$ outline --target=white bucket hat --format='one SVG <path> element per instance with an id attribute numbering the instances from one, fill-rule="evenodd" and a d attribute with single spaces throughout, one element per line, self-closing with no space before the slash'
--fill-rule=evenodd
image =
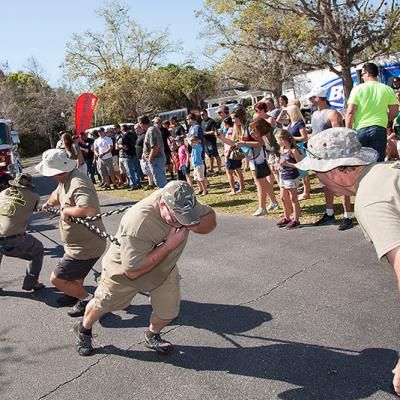
<path id="1" fill-rule="evenodd" d="M 377 161 L 378 155 L 377 151 L 371 148 L 363 147 L 358 139 L 355 131 L 348 128 L 340 127 L 335 127 L 323 131 L 312 136 L 310 140 L 307 142 L 306 157 L 295 165 L 299 170 L 312 170 L 318 172 L 325 172 L 341 166 L 355 166 L 368 165 Z"/>
<path id="2" fill-rule="evenodd" d="M 69 159 L 65 151 L 61 149 L 51 149 L 44 152 L 42 156 L 42 160 L 35 168 L 41 175 L 48 176 L 52 176 L 57 175 L 63 173 L 71 172 L 76 166 L 76 160 Z"/>

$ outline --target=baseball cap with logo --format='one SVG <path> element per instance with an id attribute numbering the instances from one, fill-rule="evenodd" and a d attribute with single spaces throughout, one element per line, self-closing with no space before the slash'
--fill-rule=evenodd
<path id="1" fill-rule="evenodd" d="M 188 226 L 198 224 L 200 220 L 201 205 L 197 201 L 192 187 L 188 183 L 181 181 L 171 181 L 163 189 L 161 196 L 170 210 L 173 211 L 178 222 L 184 226 Z"/>
<path id="2" fill-rule="evenodd" d="M 60 149 L 51 149 L 44 152 L 42 156 L 42 160 L 35 168 L 41 175 L 48 176 L 52 176 L 57 175 L 63 173 L 71 172 L 77 165 L 76 160 L 69 159 L 65 151 Z"/>
<path id="3" fill-rule="evenodd" d="M 311 137 L 306 148 L 307 157 L 295 164 L 298 169 L 303 170 L 313 170 L 319 172 L 326 172 L 338 167 L 345 166 L 355 166 L 368 165 L 377 161 L 378 155 L 377 151 L 371 148 L 363 147 L 359 141 L 355 131 L 344 127 L 335 127 L 323 131 Z"/>
<path id="4" fill-rule="evenodd" d="M 15 178 L 14 180 L 9 180 L 9 185 L 16 187 L 24 188 L 28 189 L 32 189 L 35 187 L 32 183 L 32 177 L 30 174 L 26 173 L 18 173 Z"/>

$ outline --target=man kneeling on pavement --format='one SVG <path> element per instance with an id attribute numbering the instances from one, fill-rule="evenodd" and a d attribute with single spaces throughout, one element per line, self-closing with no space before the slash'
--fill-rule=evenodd
<path id="1" fill-rule="evenodd" d="M 216 216 L 212 208 L 197 201 L 191 185 L 181 181 L 173 181 L 131 207 L 122 218 L 116 235 L 121 245 L 112 244 L 103 259 L 101 279 L 94 295 L 94 299 L 89 302 L 83 320 L 74 327 L 77 338 L 77 350 L 80 355 L 87 356 L 93 353 L 92 342 L 92 326 L 107 312 L 124 309 L 129 306 L 134 296 L 141 291 L 149 292 L 152 311 L 149 327 L 145 334 L 145 346 L 161 354 L 167 354 L 172 350 L 172 344 L 160 337 L 161 330 L 178 316 L 180 304 L 180 278 L 176 264 L 184 249 L 190 232 L 205 234 L 210 232 L 216 227 Z"/>
<path id="2" fill-rule="evenodd" d="M 397 277 L 397 281 L 400 289 L 400 170 L 396 164 L 390 163 L 376 163 L 378 152 L 371 148 L 363 147 L 357 138 L 356 132 L 347 128 L 338 127 L 325 130 L 311 138 L 308 143 L 307 156 L 295 165 L 301 170 L 311 170 L 315 171 L 320 181 L 336 194 L 351 196 L 355 195 L 355 214 L 361 228 L 365 234 L 373 243 L 379 259 L 385 257 L 393 267 Z M 400 395 L 400 359 L 393 371 L 394 376 L 393 385 L 397 395 Z"/>
<path id="3" fill-rule="evenodd" d="M 33 290 L 36 291 L 46 287 L 38 281 L 43 262 L 44 252 L 42 243 L 32 235 L 26 233 L 27 227 L 33 213 L 36 209 L 40 198 L 38 194 L 32 191 L 34 187 L 32 183 L 32 179 L 31 175 L 23 173 L 19 173 L 14 180 L 9 181 L 10 187 L 4 190 L 0 193 L 0 265 L 4 254 L 5 256 L 28 260 L 28 265 L 26 271 L 26 275 L 23 282 L 22 289 L 29 291 Z"/>

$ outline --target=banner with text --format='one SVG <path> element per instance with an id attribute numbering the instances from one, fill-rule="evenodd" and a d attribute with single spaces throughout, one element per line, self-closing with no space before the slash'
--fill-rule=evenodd
<path id="1" fill-rule="evenodd" d="M 91 118 L 97 104 L 98 98 L 94 94 L 90 93 L 82 93 L 77 100 L 75 110 L 75 121 L 76 135 L 80 135 L 80 134 L 88 129 L 90 125 Z"/>

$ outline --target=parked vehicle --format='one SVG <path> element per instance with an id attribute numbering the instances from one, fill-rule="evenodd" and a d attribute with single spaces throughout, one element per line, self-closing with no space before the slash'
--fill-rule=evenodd
<path id="1" fill-rule="evenodd" d="M 217 119 L 219 118 L 217 111 L 220 105 L 224 105 L 228 106 L 230 112 L 233 111 L 234 106 L 240 103 L 246 108 L 252 109 L 255 104 L 267 95 L 265 91 L 253 90 L 243 91 L 235 89 L 233 93 L 229 96 L 225 96 L 205 99 L 207 106 L 208 115 L 212 118 Z"/>
<path id="2" fill-rule="evenodd" d="M 112 124 L 108 125 L 103 125 L 96 127 L 88 129 L 84 132 L 87 133 L 89 135 L 94 131 L 96 130 L 97 131 L 101 128 L 103 127 L 105 130 L 106 131 L 109 129 L 114 129 L 114 125 L 116 124 Z M 135 124 L 133 123 L 126 123 L 122 122 L 124 123 L 119 123 L 119 124 L 122 128 L 122 125 L 126 125 L 130 128 L 133 129 Z"/>
<path id="3" fill-rule="evenodd" d="M 165 112 L 162 112 L 158 114 L 162 121 L 166 121 L 171 119 L 172 117 L 176 117 L 178 121 L 180 121 L 185 120 L 187 115 L 188 115 L 188 110 L 187 108 L 183 108 L 181 109 L 177 109 Z"/>
<path id="4" fill-rule="evenodd" d="M 0 191 L 5 189 L 8 185 L 9 180 L 14 179 L 16 174 L 17 173 L 22 171 L 18 153 L 17 149 L 19 141 L 19 137 L 17 138 L 18 134 L 14 131 L 14 135 L 12 135 L 10 123 L 9 121 L 0 118 Z"/>

